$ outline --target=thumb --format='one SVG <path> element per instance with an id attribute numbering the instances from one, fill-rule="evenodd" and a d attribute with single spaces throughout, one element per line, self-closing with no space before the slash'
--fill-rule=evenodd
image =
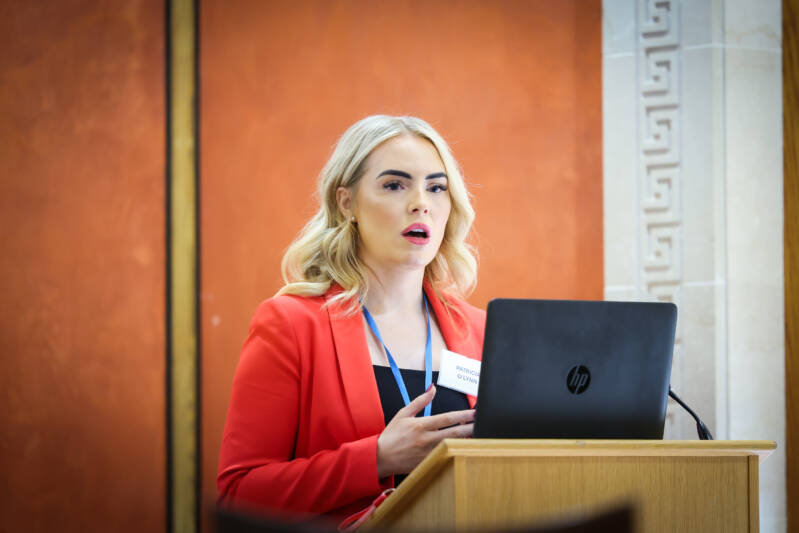
<path id="1" fill-rule="evenodd" d="M 432 401 L 436 393 L 436 387 L 432 383 L 428 390 L 413 399 L 409 404 L 398 411 L 396 416 L 407 417 L 414 417 Z"/>

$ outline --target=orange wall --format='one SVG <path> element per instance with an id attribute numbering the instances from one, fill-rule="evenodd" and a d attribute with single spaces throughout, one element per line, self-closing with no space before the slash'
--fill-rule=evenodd
<path id="1" fill-rule="evenodd" d="M 213 501 L 218 451 L 232 377 L 251 316 L 258 302 L 272 295 L 280 286 L 279 262 L 284 250 L 314 210 L 312 195 L 317 175 L 338 136 L 354 121 L 373 113 L 417 114 L 433 124 L 450 142 L 474 193 L 481 258 L 479 286 L 470 301 L 483 307 L 491 297 L 602 298 L 601 97 L 601 0 L 440 1 L 409 0 L 392 2 L 262 1 L 200 1 L 201 72 L 202 390 L 202 460 L 205 503 Z"/>
<path id="2" fill-rule="evenodd" d="M 5 1 L 0 12 L 0 240 L 4 248 L 0 260 L 0 473 L 0 531 L 160 531 L 165 526 L 164 261 L 164 7 L 161 1 L 97 2 L 76 1 L 36 2 Z"/>

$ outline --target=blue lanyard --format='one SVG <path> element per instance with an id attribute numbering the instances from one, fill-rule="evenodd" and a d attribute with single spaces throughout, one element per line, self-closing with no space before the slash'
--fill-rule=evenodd
<path id="1" fill-rule="evenodd" d="M 399 369 L 393 357 L 382 339 L 377 325 L 366 307 L 362 306 L 364 315 L 370 328 L 382 345 L 385 351 L 392 372 L 406 406 L 411 402 L 403 379 Z M 427 333 L 425 349 L 425 391 L 429 388 L 432 383 L 432 345 L 428 303 L 426 295 L 423 294 L 425 308 L 427 327 Z M 430 416 L 432 402 L 426 405 L 424 411 L 424 416 Z"/>

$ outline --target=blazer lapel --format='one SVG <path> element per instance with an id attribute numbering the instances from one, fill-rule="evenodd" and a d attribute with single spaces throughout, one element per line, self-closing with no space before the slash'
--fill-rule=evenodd
<path id="1" fill-rule="evenodd" d="M 424 289 L 433 311 L 435 315 L 443 338 L 448 350 L 473 359 L 478 359 L 478 354 L 474 352 L 475 348 L 469 341 L 469 336 L 465 334 L 465 329 L 469 326 L 462 320 L 457 326 L 453 321 L 458 320 L 458 316 L 454 313 L 448 312 L 444 305 L 437 297 L 429 284 L 425 281 Z M 477 400 L 476 396 L 466 395 L 470 406 L 473 408 Z M 462 328 L 460 332 L 456 329 L 458 327 Z"/>
<path id="2" fill-rule="evenodd" d="M 360 312 L 350 316 L 343 316 L 340 306 L 334 304 L 326 307 L 330 322 L 338 365 L 349 410 L 356 433 L 361 438 L 381 432 L 385 427 L 384 419 L 365 334 Z"/>

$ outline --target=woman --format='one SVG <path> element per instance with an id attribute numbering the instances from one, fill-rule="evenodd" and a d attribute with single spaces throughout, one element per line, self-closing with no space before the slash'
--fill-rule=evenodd
<path id="1" fill-rule="evenodd" d="M 221 448 L 218 481 L 221 502 L 306 514 L 326 514 L 336 520 L 364 507 L 402 475 L 411 471 L 442 438 L 471 437 L 475 398 L 430 384 L 444 348 L 479 360 L 486 314 L 459 299 L 471 291 L 476 279 L 476 261 L 465 241 L 474 217 L 462 176 L 444 140 L 424 121 L 411 117 L 371 116 L 356 123 L 345 132 L 320 176 L 319 191 L 321 206 L 285 254 L 282 267 L 286 285 L 256 310 L 237 370 Z M 396 379 L 389 365 L 399 368 Z"/>

